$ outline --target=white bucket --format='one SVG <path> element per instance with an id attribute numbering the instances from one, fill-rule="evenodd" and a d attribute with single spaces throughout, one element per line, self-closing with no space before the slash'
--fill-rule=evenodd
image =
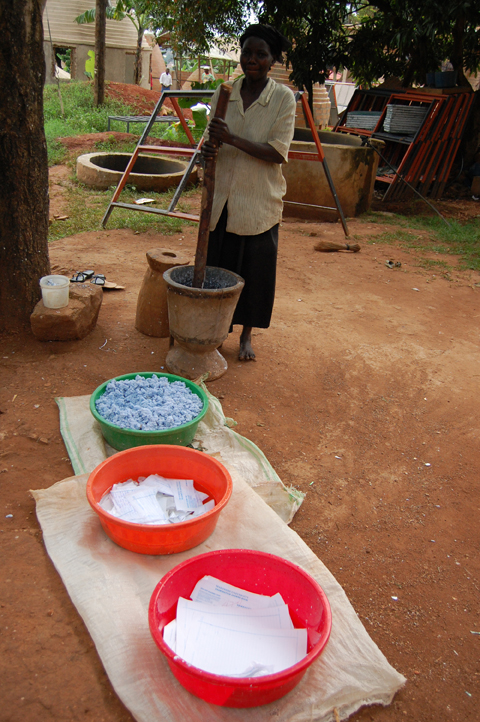
<path id="1" fill-rule="evenodd" d="M 40 279 L 40 285 L 42 293 L 42 299 L 46 308 L 50 308 L 59 309 L 67 306 L 69 301 L 69 289 L 70 281 L 68 277 L 61 275 L 48 275 Z"/>

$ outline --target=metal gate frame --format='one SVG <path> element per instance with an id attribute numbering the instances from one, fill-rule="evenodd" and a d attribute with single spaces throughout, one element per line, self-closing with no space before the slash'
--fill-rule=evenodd
<path id="1" fill-rule="evenodd" d="M 178 98 L 211 98 L 214 90 L 170 90 L 162 92 L 160 97 L 129 161 L 105 213 L 101 223 L 104 229 L 112 212 L 115 207 L 167 216 L 195 222 L 199 222 L 199 216 L 181 212 L 174 210 L 187 184 L 189 176 L 196 164 L 200 162 L 201 147 L 203 142 L 203 137 L 197 145 L 178 102 Z M 125 186 L 135 163 L 140 153 L 157 154 L 190 157 L 188 165 L 167 209 L 161 209 L 119 202 L 119 197 Z M 342 224 L 345 236 L 349 236 L 347 224 L 335 188 L 310 108 L 305 93 L 298 90 L 295 94 L 296 101 L 301 101 L 304 114 L 316 147 L 316 152 L 289 151 L 288 158 L 292 159 L 321 162 L 335 203 L 335 207 L 289 202 L 293 205 L 305 206 L 327 210 L 337 210 Z M 180 148 L 144 144 L 166 97 L 170 98 L 182 126 L 192 146 Z"/>

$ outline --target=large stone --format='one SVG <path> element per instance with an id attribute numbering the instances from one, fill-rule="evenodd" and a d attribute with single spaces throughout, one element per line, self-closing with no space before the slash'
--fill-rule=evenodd
<path id="1" fill-rule="evenodd" d="M 46 308 L 41 299 L 37 304 L 30 318 L 32 332 L 39 341 L 65 341 L 82 339 L 92 331 L 96 324 L 103 297 L 102 287 L 89 283 L 70 285 L 68 306 L 60 309 Z"/>

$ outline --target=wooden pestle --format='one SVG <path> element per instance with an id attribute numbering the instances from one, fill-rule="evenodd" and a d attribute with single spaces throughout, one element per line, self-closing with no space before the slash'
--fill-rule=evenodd
<path id="1" fill-rule="evenodd" d="M 193 281 L 193 288 L 202 288 L 204 282 L 208 247 L 209 231 L 215 184 L 215 174 L 216 158 L 205 158 L 203 187 L 202 194 L 200 218 L 196 253 L 195 258 Z M 214 117 L 225 118 L 229 99 L 232 90 L 231 86 L 224 83 L 221 86 L 217 105 Z"/>

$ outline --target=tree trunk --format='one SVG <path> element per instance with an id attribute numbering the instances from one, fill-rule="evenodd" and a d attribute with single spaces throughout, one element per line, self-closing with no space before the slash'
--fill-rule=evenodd
<path id="1" fill-rule="evenodd" d="M 464 166 L 464 170 L 468 169 L 473 163 L 479 147 L 480 139 L 480 91 L 476 90 L 472 108 L 462 138 L 461 147 L 460 151 L 463 157 Z M 463 68 L 464 45 L 465 23 L 466 25 L 465 14 L 462 12 L 457 15 L 453 32 L 453 47 L 450 58 L 453 67 L 457 72 L 457 84 L 462 87 L 472 87 L 465 75 Z"/>
<path id="2" fill-rule="evenodd" d="M 315 117 L 314 108 L 313 102 L 314 102 L 313 92 L 313 88 L 314 84 L 311 78 L 309 77 L 305 84 L 306 89 L 308 94 L 308 103 L 313 117 Z M 308 123 L 307 126 L 308 128 Z"/>
<path id="3" fill-rule="evenodd" d="M 107 0 L 96 0 L 95 19 L 95 62 L 94 85 L 94 102 L 95 106 L 101 106 L 104 102 L 105 74 L 105 56 L 106 34 L 106 4 Z"/>
<path id="4" fill-rule="evenodd" d="M 480 146 L 480 90 L 477 90 L 475 93 L 472 107 L 466 127 L 463 134 L 461 146 L 461 152 L 463 156 L 464 164 L 464 170 L 468 169 L 474 162 Z"/>
<path id="5" fill-rule="evenodd" d="M 450 58 L 453 69 L 457 71 L 457 85 L 464 87 L 468 87 L 470 84 L 464 73 L 463 67 L 464 55 L 464 46 L 465 26 L 466 22 L 464 13 L 460 12 L 456 18 L 455 25 L 453 31 L 453 46 Z"/>
<path id="6" fill-rule="evenodd" d="M 137 44 L 135 56 L 134 71 L 134 82 L 136 85 L 140 85 L 142 73 L 142 66 L 141 51 L 144 32 L 144 28 L 140 25 L 137 31 Z"/>
<path id="7" fill-rule="evenodd" d="M 49 273 L 48 242 L 48 166 L 43 113 L 43 88 L 45 77 L 42 12 L 46 0 L 11 0 L 0 3 L 0 96 L 0 107 L 0 330 L 12 330 L 29 321 L 29 317 L 40 296 L 39 279 Z"/>

